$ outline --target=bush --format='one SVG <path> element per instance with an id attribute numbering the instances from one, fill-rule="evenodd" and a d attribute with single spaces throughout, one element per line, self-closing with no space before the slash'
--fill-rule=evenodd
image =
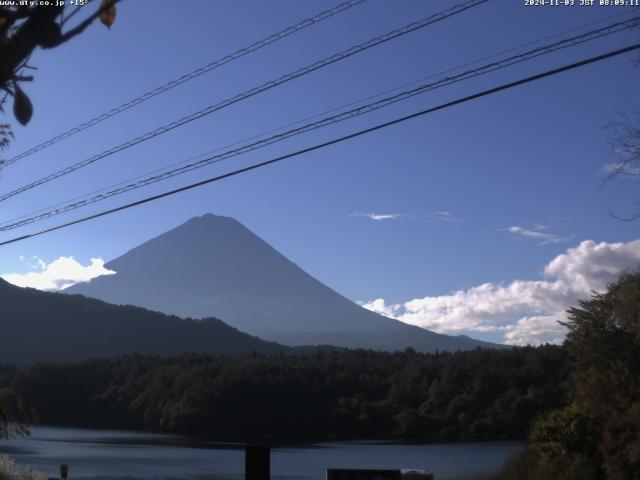
<path id="1" fill-rule="evenodd" d="M 33 471 L 26 466 L 22 466 L 15 463 L 13 459 L 7 456 L 2 456 L 0 459 L 0 480 L 47 480 L 47 477 L 43 474 L 37 471 Z"/>
<path id="2" fill-rule="evenodd" d="M 593 466 L 589 460 L 579 455 L 571 454 L 560 456 L 543 456 L 533 448 L 529 447 L 522 452 L 511 457 L 504 465 L 496 480 L 595 480 L 599 478 L 598 470 Z"/>

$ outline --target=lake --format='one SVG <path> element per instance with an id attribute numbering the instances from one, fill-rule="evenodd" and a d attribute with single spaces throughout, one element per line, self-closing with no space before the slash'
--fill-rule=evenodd
<path id="1" fill-rule="evenodd" d="M 8 454 L 18 462 L 53 477 L 59 475 L 59 464 L 69 464 L 69 478 L 136 477 L 151 479 L 173 477 L 215 480 L 230 479 L 241 480 L 244 467 L 244 452 L 240 445 L 224 445 L 193 440 L 178 436 L 132 432 L 51 427 L 35 427 L 30 437 L 0 440 L 0 455 Z M 497 472 L 507 457 L 523 448 L 524 444 L 519 442 L 498 442 L 455 444 L 408 444 L 373 442 L 336 442 L 272 450 L 271 467 L 273 480 L 298 479 L 317 480 L 324 479 L 325 468 L 417 468 L 432 471 L 436 480 L 458 480 L 487 479 Z"/>

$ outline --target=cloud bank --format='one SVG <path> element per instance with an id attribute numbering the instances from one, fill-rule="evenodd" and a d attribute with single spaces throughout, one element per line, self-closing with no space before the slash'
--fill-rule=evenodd
<path id="1" fill-rule="evenodd" d="M 589 297 L 593 291 L 603 291 L 609 283 L 614 282 L 622 271 L 637 269 L 640 265 L 640 240 L 624 243 L 597 243 L 587 239 L 555 258 L 545 266 L 543 280 L 518 280 L 505 284 L 487 283 L 446 295 L 420 298 L 400 304 L 388 304 L 382 298 L 360 303 L 364 307 L 381 314 L 440 333 L 458 334 L 465 332 L 497 332 L 502 334 L 505 343 L 518 345 L 562 342 L 566 331 L 557 321 L 566 319 L 566 309 Z"/>
<path id="2" fill-rule="evenodd" d="M 88 281 L 99 276 L 116 274 L 116 272 L 109 270 L 104 267 L 104 260 L 97 258 L 93 258 L 88 266 L 84 266 L 78 262 L 72 257 L 61 257 L 51 263 L 47 264 L 37 257 L 33 257 L 27 264 L 33 268 L 36 267 L 41 271 L 34 271 L 23 274 L 9 274 L 0 276 L 3 279 L 17 286 L 24 287 L 29 287 L 41 290 L 53 291 L 65 289 L 77 283 Z"/>

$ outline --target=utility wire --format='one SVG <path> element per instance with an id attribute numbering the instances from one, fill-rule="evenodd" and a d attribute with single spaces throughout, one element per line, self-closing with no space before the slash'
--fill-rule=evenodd
<path id="1" fill-rule="evenodd" d="M 304 118 L 233 142 L 209 151 L 169 165 L 152 170 L 136 176 L 73 198 L 60 202 L 48 207 L 36 210 L 0 223 L 1 227 L 32 217 L 56 208 L 105 192 L 109 191 L 171 168 L 186 164 L 218 152 L 283 130 L 344 109 L 420 83 L 430 79 L 456 71 L 530 46 L 538 44 L 546 40 L 559 37 L 566 34 L 622 16 L 627 15 L 633 11 L 622 11 L 549 35 L 545 36 L 475 60 L 420 78 L 377 93 Z"/>
<path id="2" fill-rule="evenodd" d="M 350 0 L 302 21 L 281 31 L 271 35 L 237 51 L 192 71 L 153 89 L 125 103 L 55 136 L 5 161 L 3 165 L 8 166 L 20 160 L 100 123 L 105 120 L 140 104 L 152 98 L 215 69 L 296 33 L 345 11 L 367 0 Z M 80 10 L 78 7 L 74 13 Z"/>
<path id="3" fill-rule="evenodd" d="M 404 116 L 340 137 L 284 155 L 194 183 L 100 212 L 55 226 L 0 242 L 0 246 L 2 246 L 38 236 L 121 211 L 167 197 L 202 186 L 273 164 L 352 139 L 441 110 L 538 80 L 617 56 L 640 49 L 640 42 L 632 45 L 547 71 L 451 101 Z"/>
<path id="4" fill-rule="evenodd" d="M 168 124 L 86 159 L 10 192 L 0 195 L 1 202 L 53 180 L 69 174 L 116 153 L 151 139 L 217 111 L 285 83 L 352 56 L 363 51 L 445 19 L 486 2 L 490 0 L 468 0 L 449 9 L 380 36 L 314 63 L 249 90 Z"/>
<path id="5" fill-rule="evenodd" d="M 420 83 L 426 80 L 450 73 L 508 53 L 514 52 L 519 50 L 565 34 L 577 31 L 590 26 L 602 23 L 608 20 L 629 14 L 633 10 L 623 11 L 604 16 L 600 18 L 559 32 L 526 42 L 502 51 L 435 73 L 359 99 L 304 118 L 233 142 L 209 151 L 169 165 L 152 170 L 108 186 L 100 188 L 91 192 L 77 196 L 71 199 L 60 202 L 48 207 L 36 210 L 0 223 L 1 227 L 61 206 L 80 200 L 92 195 L 96 195 L 136 181 L 153 174 L 158 173 L 170 168 L 186 164 L 209 155 L 241 144 L 245 142 L 254 140 L 285 129 L 361 103 Z"/>
<path id="6" fill-rule="evenodd" d="M 522 53 L 452 76 L 405 91 L 358 107 L 272 136 L 234 149 L 174 168 L 110 190 L 88 198 L 83 198 L 78 201 L 71 200 L 59 208 L 52 208 L 36 215 L 21 218 L 12 222 L 6 222 L 0 226 L 0 231 L 8 231 L 55 216 L 164 180 L 240 155 L 307 132 L 363 115 L 391 105 L 398 102 L 436 89 L 498 70 L 547 54 L 632 28 L 640 24 L 640 16 L 619 22 Z"/>

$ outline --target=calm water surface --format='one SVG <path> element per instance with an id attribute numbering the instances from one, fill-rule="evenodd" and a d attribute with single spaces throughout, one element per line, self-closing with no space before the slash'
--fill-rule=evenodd
<path id="1" fill-rule="evenodd" d="M 0 441 L 0 455 L 9 454 L 18 462 L 53 477 L 59 475 L 59 464 L 65 463 L 70 465 L 70 479 L 93 477 L 136 477 L 151 479 L 173 477 L 218 480 L 228 479 L 239 480 L 243 477 L 244 451 L 238 446 L 223 446 L 218 444 L 192 441 L 183 437 L 144 433 L 49 427 L 38 427 L 33 429 L 30 437 Z M 436 480 L 457 480 L 488 479 L 496 472 L 507 457 L 523 448 L 523 443 L 505 442 L 418 445 L 370 442 L 319 443 L 308 447 L 280 448 L 272 450 L 272 479 L 293 479 L 316 480 L 324 479 L 324 468 L 421 468 L 433 472 Z"/>

